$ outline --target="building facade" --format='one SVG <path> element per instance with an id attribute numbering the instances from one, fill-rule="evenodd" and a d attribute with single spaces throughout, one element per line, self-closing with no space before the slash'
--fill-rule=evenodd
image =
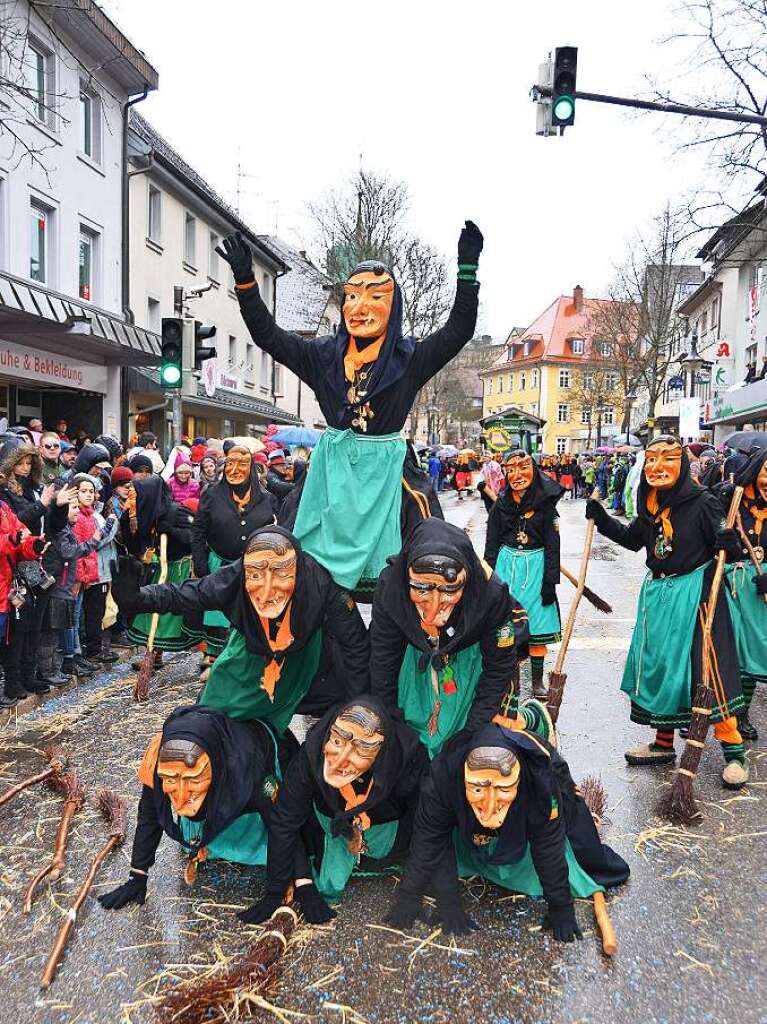
<path id="1" fill-rule="evenodd" d="M 156 337 L 126 317 L 124 283 L 124 141 L 129 98 L 137 102 L 158 85 L 157 72 L 94 2 L 82 0 L 72 5 L 4 4 L 0 90 L 0 416 L 17 423 L 40 417 L 47 427 L 64 418 L 71 433 L 81 428 L 93 436 L 103 431 L 119 435 L 122 412 L 124 366 L 156 364 L 160 355 Z"/>

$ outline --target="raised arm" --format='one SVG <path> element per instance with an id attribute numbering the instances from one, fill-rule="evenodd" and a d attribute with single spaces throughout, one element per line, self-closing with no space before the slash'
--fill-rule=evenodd
<path id="1" fill-rule="evenodd" d="M 233 602 L 240 584 L 241 564 L 239 560 L 226 566 L 200 580 L 189 579 L 180 584 L 156 584 L 140 587 L 141 565 L 134 559 L 125 556 L 120 558 L 116 566 L 113 561 L 112 596 L 121 611 L 128 615 L 144 612 L 157 612 L 164 614 L 186 615 L 208 610 L 226 610 Z"/>
<path id="2" fill-rule="evenodd" d="M 639 551 L 645 544 L 644 529 L 641 521 L 636 517 L 628 526 L 622 524 L 607 512 L 602 504 L 595 499 L 588 499 L 586 506 L 585 518 L 594 520 L 598 532 L 626 549 L 633 551 Z"/>

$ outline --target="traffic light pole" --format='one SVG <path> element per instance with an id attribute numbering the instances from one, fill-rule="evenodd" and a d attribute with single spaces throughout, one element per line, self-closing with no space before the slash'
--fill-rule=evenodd
<path id="1" fill-rule="evenodd" d="M 573 95 L 576 100 L 590 101 L 647 110 L 678 114 L 686 116 L 729 121 L 740 123 L 750 123 L 767 127 L 767 116 L 763 116 L 744 112 L 717 110 L 672 103 L 657 102 L 575 90 Z M 533 98 L 536 102 L 539 98 L 552 98 L 552 89 L 546 86 L 538 85 L 533 88 Z"/>

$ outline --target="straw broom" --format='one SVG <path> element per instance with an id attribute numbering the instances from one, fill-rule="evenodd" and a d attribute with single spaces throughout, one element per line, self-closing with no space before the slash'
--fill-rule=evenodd
<path id="1" fill-rule="evenodd" d="M 54 980 L 67 943 L 75 925 L 77 914 L 89 894 L 100 867 L 112 851 L 124 842 L 127 825 L 127 804 L 125 800 L 109 790 L 100 790 L 97 796 L 97 806 L 109 830 L 109 837 L 106 843 L 92 860 L 89 869 L 72 906 L 67 913 L 65 920 L 60 929 L 43 973 L 40 985 L 41 989 L 47 990 Z"/>
<path id="2" fill-rule="evenodd" d="M 711 637 L 714 618 L 725 567 L 726 552 L 718 551 L 716 561 L 716 569 L 702 617 L 702 678 L 696 688 L 693 702 L 691 722 L 683 753 L 670 791 L 662 796 L 657 807 L 658 813 L 673 823 L 688 825 L 700 814 L 694 795 L 694 782 L 700 763 L 710 723 L 710 718 L 715 702 L 715 689 L 717 672 Z M 736 487 L 733 493 L 726 521 L 726 528 L 733 529 L 743 492 L 743 487 Z"/>
<path id="3" fill-rule="evenodd" d="M 10 802 L 13 798 L 26 789 L 40 782 L 46 781 L 61 775 L 67 768 L 69 761 L 69 756 L 58 747 L 51 747 L 44 750 L 44 757 L 49 761 L 49 768 L 33 775 L 6 790 L 0 797 L 0 807 Z"/>
<path id="4" fill-rule="evenodd" d="M 279 962 L 288 947 L 290 938 L 298 924 L 298 916 L 291 906 L 278 907 L 267 923 L 267 929 L 240 961 L 227 970 L 219 970 L 170 988 L 155 1009 L 155 1016 L 159 1024 L 202 1024 L 213 1018 L 239 1019 L 240 1001 L 250 1002 L 265 995 L 275 983 L 279 970 Z"/>
<path id="5" fill-rule="evenodd" d="M 757 576 L 761 576 L 763 572 L 762 564 L 756 554 L 755 548 L 748 537 L 743 525 L 740 511 L 738 510 L 736 518 L 738 531 L 743 542 L 748 552 Z M 767 594 L 763 594 L 763 600 L 767 605 Z"/>
<path id="6" fill-rule="evenodd" d="M 147 646 L 140 669 L 137 675 L 133 693 L 134 701 L 143 702 L 148 699 L 150 682 L 154 669 L 154 640 L 159 622 L 159 613 L 155 612 L 152 616 L 147 642 Z M 166 581 L 168 573 L 167 550 L 167 534 L 162 534 L 160 538 L 159 554 L 160 560 L 160 571 L 158 583 L 163 585 Z"/>
<path id="7" fill-rule="evenodd" d="M 549 684 L 547 704 L 552 721 L 556 724 L 568 675 L 563 672 L 564 663 L 574 626 L 580 600 L 584 592 L 586 575 L 593 539 L 595 524 L 590 518 L 587 525 L 583 551 L 578 579 L 575 594 L 572 601 L 556 662 L 553 671 L 549 673 Z M 590 496 L 597 501 L 601 496 L 599 490 L 595 489 Z"/>
<path id="8" fill-rule="evenodd" d="M 613 610 L 612 606 L 594 591 L 584 584 L 583 593 L 583 597 L 598 610 L 606 614 L 612 614 Z M 564 565 L 560 565 L 560 572 L 571 584 L 577 588 L 578 584 L 578 580 Z"/>
<path id="9" fill-rule="evenodd" d="M 55 839 L 53 857 L 30 882 L 26 891 L 23 906 L 23 914 L 30 913 L 37 886 L 49 875 L 51 881 L 57 880 L 63 871 L 69 830 L 73 817 L 80 808 L 84 799 L 84 790 L 81 782 L 75 771 L 69 771 L 59 776 L 54 776 L 50 781 L 51 786 L 60 791 L 64 797 L 64 804 Z"/>
<path id="10" fill-rule="evenodd" d="M 595 776 L 589 775 L 583 779 L 578 788 L 593 818 L 598 832 L 600 832 L 607 806 L 607 794 L 601 781 Z M 596 891 L 593 895 L 593 907 L 597 928 L 601 937 L 603 953 L 608 956 L 614 956 L 618 950 L 618 940 L 608 912 L 604 893 Z"/>

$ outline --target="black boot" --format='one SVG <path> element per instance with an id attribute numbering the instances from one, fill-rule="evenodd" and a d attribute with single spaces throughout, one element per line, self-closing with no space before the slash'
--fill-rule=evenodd
<path id="1" fill-rule="evenodd" d="M 99 666 L 89 660 L 82 654 L 76 655 L 74 657 L 75 670 L 77 675 L 89 676 L 98 671 Z"/>
<path id="2" fill-rule="evenodd" d="M 543 663 L 535 664 L 531 664 L 531 672 L 532 690 L 534 698 L 545 699 L 547 696 L 547 689 L 543 679 Z"/>
<path id="3" fill-rule="evenodd" d="M 749 719 L 749 712 L 747 710 L 738 716 L 738 727 L 743 740 L 752 742 L 758 740 L 758 733 L 756 729 Z"/>
<path id="4" fill-rule="evenodd" d="M 55 634 L 42 637 L 39 653 L 36 680 L 50 686 L 61 686 L 69 682 L 69 677 L 60 673 L 56 665 L 56 650 L 57 638 Z"/>
<path id="5" fill-rule="evenodd" d="M 112 641 L 112 634 L 107 630 L 102 633 L 102 639 L 100 655 L 96 660 L 103 664 L 111 664 L 119 660 L 119 656 L 111 650 Z"/>

